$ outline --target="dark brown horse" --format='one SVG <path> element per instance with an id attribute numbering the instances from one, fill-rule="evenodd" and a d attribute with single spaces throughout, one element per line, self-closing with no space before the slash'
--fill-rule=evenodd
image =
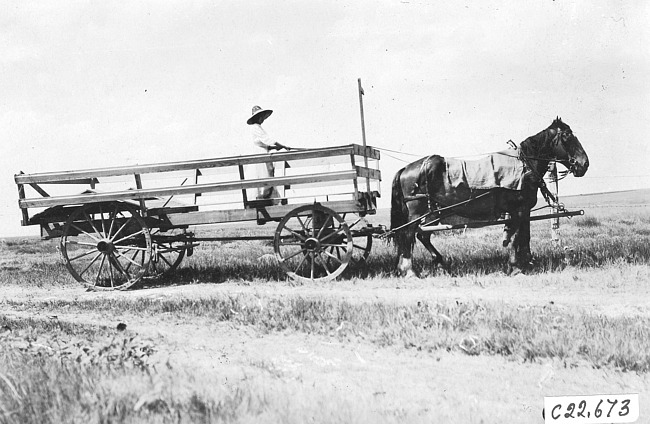
<path id="1" fill-rule="evenodd" d="M 557 117 L 549 127 L 520 143 L 518 150 L 509 150 L 510 155 L 519 157 L 517 163 L 522 173 L 518 189 L 501 188 L 475 189 L 462 184 L 455 186 L 449 185 L 448 164 L 444 157 L 433 155 L 415 161 L 397 172 L 392 185 L 391 228 L 395 230 L 394 238 L 398 252 L 398 274 L 407 276 L 413 275 L 411 259 L 416 235 L 438 264 L 444 264 L 442 257 L 430 242 L 430 233 L 419 231 L 422 221 L 427 223 L 444 222 L 445 218 L 455 215 L 472 220 L 493 220 L 507 213 L 511 219 L 504 231 L 503 247 L 510 245 L 509 254 L 508 272 L 522 270 L 530 261 L 530 211 L 536 205 L 538 188 L 546 195 L 543 178 L 551 161 L 558 161 L 577 177 L 583 176 L 589 167 L 588 157 L 578 139 L 567 124 Z"/>

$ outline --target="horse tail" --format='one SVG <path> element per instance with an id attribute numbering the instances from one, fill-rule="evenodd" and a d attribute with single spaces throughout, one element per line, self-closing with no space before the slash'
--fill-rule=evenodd
<path id="1" fill-rule="evenodd" d="M 400 180 L 405 168 L 401 168 L 396 174 L 393 180 L 392 186 L 391 207 L 391 223 L 390 228 L 392 230 L 401 226 L 408 222 L 408 210 L 405 202 Z"/>

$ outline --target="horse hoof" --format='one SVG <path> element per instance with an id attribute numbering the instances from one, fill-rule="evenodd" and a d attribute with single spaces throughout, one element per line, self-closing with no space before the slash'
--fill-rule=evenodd
<path id="1" fill-rule="evenodd" d="M 523 274 L 523 270 L 521 268 L 517 267 L 510 267 L 507 273 L 507 275 L 512 276 L 516 276 L 522 274 Z"/>
<path id="2" fill-rule="evenodd" d="M 407 271 L 401 272 L 400 272 L 398 276 L 401 278 L 406 279 L 417 278 L 417 276 L 414 271 L 410 270 Z"/>

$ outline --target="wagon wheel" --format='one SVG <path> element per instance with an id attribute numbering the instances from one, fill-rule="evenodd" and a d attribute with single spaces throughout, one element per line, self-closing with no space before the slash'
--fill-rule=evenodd
<path id="1" fill-rule="evenodd" d="M 186 229 L 174 229 L 164 232 L 159 229 L 153 229 L 151 233 L 153 248 L 153 252 L 150 270 L 150 274 L 155 277 L 166 276 L 174 272 L 182 261 L 190 244 L 187 237 Z"/>
<path id="2" fill-rule="evenodd" d="M 75 279 L 91 289 L 104 290 L 127 289 L 142 279 L 148 270 L 152 253 L 152 244 L 149 229 L 135 208 L 118 202 L 108 204 L 96 204 L 79 207 L 66 221 L 60 241 L 60 251 L 67 268 Z"/>
<path id="3" fill-rule="evenodd" d="M 282 219 L 276 230 L 274 240 L 274 248 L 276 256 L 282 267 L 291 278 L 297 281 L 316 281 L 323 282 L 332 280 L 342 273 L 349 263 L 353 249 L 352 236 L 347 224 L 335 211 L 318 204 L 301 206 L 293 210 Z"/>
<path id="4" fill-rule="evenodd" d="M 362 262 L 366 262 L 371 252 L 373 240 L 372 234 L 364 234 L 363 231 L 364 227 L 369 227 L 370 225 L 365 219 L 360 217 L 355 221 L 348 225 L 352 233 L 353 241 L 352 261 L 356 263 Z M 343 219 L 345 219 L 347 214 L 343 214 Z"/>

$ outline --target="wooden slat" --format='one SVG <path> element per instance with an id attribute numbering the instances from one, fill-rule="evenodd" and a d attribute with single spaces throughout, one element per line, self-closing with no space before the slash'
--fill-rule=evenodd
<path id="1" fill-rule="evenodd" d="M 86 185 L 90 185 L 93 189 L 95 184 L 99 183 L 99 180 L 96 178 L 81 178 L 83 179 L 78 179 L 58 181 L 36 181 L 40 184 L 71 184 Z M 29 174 L 32 175 L 37 175 L 35 174 Z"/>
<path id="2" fill-rule="evenodd" d="M 50 195 L 37 184 L 33 183 L 30 183 L 30 186 L 42 196 L 45 197 L 50 197 Z"/>
<path id="3" fill-rule="evenodd" d="M 243 203 L 244 207 L 246 207 L 248 202 L 247 192 L 246 189 L 242 189 L 242 193 Z M 239 172 L 240 180 L 245 180 L 244 167 L 243 165 L 239 165 L 238 168 Z"/>
<path id="4" fill-rule="evenodd" d="M 258 219 L 258 214 L 257 209 L 234 209 L 232 210 L 222 210 L 184 213 L 178 214 L 169 214 L 165 216 L 165 223 L 175 227 L 180 226 L 195 225 L 230 222 L 255 221 Z M 353 201 L 335 201 L 333 202 L 320 202 L 318 203 L 340 213 L 351 212 L 360 212 L 365 211 L 359 202 Z M 280 219 L 296 208 L 309 203 L 297 204 L 270 206 L 264 208 L 265 214 L 265 219 Z"/>
<path id="5" fill-rule="evenodd" d="M 363 154 L 363 146 L 351 145 L 319 149 L 310 149 L 268 154 L 253 155 L 178 162 L 93 169 L 31 174 L 18 174 L 14 176 L 16 184 L 43 183 L 52 183 L 113 176 L 165 172 L 233 166 L 271 162 L 290 161 L 313 158 L 346 155 L 352 153 Z M 371 148 L 366 148 L 370 157 L 379 159 L 379 152 Z"/>
<path id="6" fill-rule="evenodd" d="M 29 225 L 29 215 L 28 210 L 24 207 L 21 206 L 22 219 L 21 224 L 23 226 Z M 18 184 L 17 189 L 18 187 L 19 203 L 25 199 L 25 194 L 24 185 L 20 184 Z"/>
<path id="7" fill-rule="evenodd" d="M 356 167 L 358 176 L 369 179 L 372 179 L 381 181 L 381 173 L 379 170 L 375 169 L 358 166 Z"/>
<path id="8" fill-rule="evenodd" d="M 46 207 L 125 200 L 138 200 L 153 197 L 163 197 L 173 195 L 178 195 L 236 190 L 241 190 L 250 188 L 305 184 L 319 182 L 345 180 L 357 178 L 357 171 L 353 170 L 316 174 L 305 176 L 294 176 L 280 177 L 242 181 L 201 184 L 191 186 L 130 190 L 102 193 L 94 193 L 52 197 L 46 198 L 19 199 L 20 208 L 31 207 Z"/>
<path id="9" fill-rule="evenodd" d="M 366 156 L 368 159 L 379 160 L 380 160 L 380 152 L 377 150 L 370 146 L 366 146 L 365 148 L 362 146 L 357 144 L 353 144 L 353 150 L 355 154 L 361 156 Z M 364 154 L 364 149 L 365 151 L 365 155 Z"/>
<path id="10" fill-rule="evenodd" d="M 134 175 L 137 189 L 140 190 L 143 188 L 140 174 L 136 173 Z M 139 198 L 139 202 L 140 208 L 143 214 L 146 213 L 146 208 L 145 201 L 143 198 Z"/>

